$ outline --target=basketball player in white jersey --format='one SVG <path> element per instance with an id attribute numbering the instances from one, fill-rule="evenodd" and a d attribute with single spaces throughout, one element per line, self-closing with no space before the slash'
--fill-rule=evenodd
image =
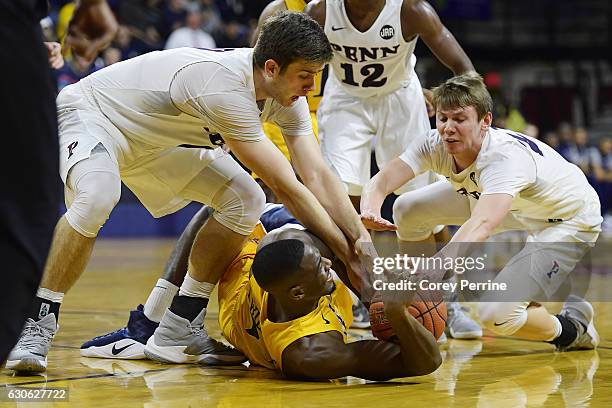
<path id="1" fill-rule="evenodd" d="M 28 372 L 44 371 L 51 341 L 57 330 L 56 320 L 64 293 L 72 287 L 87 265 L 97 235 L 119 198 L 121 181 L 133 191 L 153 216 L 160 217 L 178 210 L 193 200 L 207 204 L 216 211 L 197 234 L 190 255 L 188 273 L 154 337 L 155 355 L 160 360 L 175 362 L 197 362 L 211 364 L 240 363 L 245 357 L 208 337 L 202 326 L 210 292 L 255 226 L 263 209 L 265 198 L 257 183 L 219 146 L 225 143 L 242 162 L 258 174 L 301 222 L 320 235 L 354 273 L 362 273 L 358 254 L 369 235 L 344 193 L 342 185 L 325 164 L 314 136 L 305 96 L 314 85 L 314 76 L 331 57 L 331 47 L 319 25 L 303 14 L 286 12 L 268 20 L 254 49 L 208 50 L 185 48 L 150 53 L 106 68 L 64 89 L 58 97 L 61 176 L 65 184 L 67 211 L 57 224 L 49 260 L 32 312 L 20 339 L 7 361 L 7 368 Z M 299 183 L 288 162 L 263 134 L 260 121 L 273 121 L 279 125 L 294 159 L 293 163 L 304 184 Z"/>
<path id="2" fill-rule="evenodd" d="M 537 140 L 508 130 L 492 128 L 492 100 L 480 76 L 472 73 L 452 78 L 434 90 L 437 129 L 426 132 L 399 157 L 391 162 L 367 184 L 361 201 L 362 219 L 370 229 L 397 229 L 398 238 L 405 243 L 426 239 L 433 225 L 462 225 L 450 242 L 437 256 L 469 256 L 463 243 L 478 243 L 503 230 L 523 230 L 529 232 L 528 245 L 508 262 L 496 278 L 497 282 L 505 282 L 511 289 L 520 287 L 521 293 L 508 301 L 499 302 L 500 293 L 487 293 L 478 307 L 481 321 L 494 332 L 503 335 L 550 342 L 560 350 L 593 349 L 600 340 L 593 324 L 593 308 L 588 302 L 574 295 L 569 296 L 560 314 L 553 315 L 537 302 L 549 299 L 562 288 L 569 274 L 596 240 L 601 230 L 600 206 L 598 196 L 578 167 L 568 162 L 547 145 Z M 441 181 L 401 195 L 394 205 L 394 225 L 380 217 L 380 207 L 387 194 L 428 169 L 447 178 L 451 183 Z"/>
<path id="3" fill-rule="evenodd" d="M 373 139 L 376 138 L 375 155 L 378 167 L 382 169 L 391 160 L 399 156 L 408 146 L 415 136 L 431 129 L 423 92 L 414 68 L 416 60 L 413 54 L 418 38 L 422 39 L 436 57 L 455 74 L 474 70 L 472 63 L 454 37 L 442 23 L 434 10 L 426 1 L 416 0 L 314 0 L 307 5 L 306 12 L 318 21 L 324 29 L 334 51 L 324 95 L 317 113 L 322 150 L 325 160 L 339 176 L 357 210 L 363 186 L 370 178 L 370 162 Z M 456 338 L 476 338 L 482 335 L 481 327 L 465 313 L 458 302 L 447 302 L 449 307 L 448 334 Z M 398 193 L 426 185 L 436 179 L 430 171 L 401 188 Z M 441 232 L 442 226 L 437 226 L 431 232 Z"/>
<path id="4" fill-rule="evenodd" d="M 425 102 L 420 84 L 414 70 L 413 52 L 418 38 L 422 38 L 439 60 L 456 74 L 474 70 L 473 65 L 453 36 L 441 23 L 435 12 L 427 2 L 410 0 L 314 0 L 307 5 L 306 12 L 320 23 L 330 41 L 334 52 L 324 96 L 317 114 L 321 135 L 324 158 L 339 175 L 356 204 L 363 187 L 370 177 L 370 156 L 372 140 L 376 135 L 377 140 L 375 151 L 377 162 L 380 168 L 403 152 L 415 135 L 430 129 Z"/>

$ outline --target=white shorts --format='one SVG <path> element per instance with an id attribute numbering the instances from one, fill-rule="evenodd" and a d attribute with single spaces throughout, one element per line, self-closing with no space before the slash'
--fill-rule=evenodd
<path id="1" fill-rule="evenodd" d="M 75 164 L 89 157 L 93 149 L 100 143 L 104 146 L 117 166 L 121 179 L 155 218 L 177 211 L 192 201 L 179 195 L 189 183 L 215 160 L 216 162 L 210 172 L 210 200 L 206 201 L 207 191 L 201 192 L 204 203 L 209 204 L 214 193 L 237 174 L 244 171 L 227 153 L 220 149 L 189 148 L 177 147 L 162 148 L 135 143 L 124 136 L 94 105 L 77 83 L 64 89 L 57 98 L 60 151 L 60 175 L 65 185 L 70 170 Z"/>
<path id="2" fill-rule="evenodd" d="M 521 299 L 527 301 L 536 300 L 541 301 L 554 295 L 567 280 L 569 274 L 581 260 L 589 248 L 593 246 L 599 235 L 601 218 L 599 200 L 594 196 L 588 200 L 580 211 L 570 219 L 560 222 L 552 223 L 547 221 L 525 220 L 508 213 L 494 233 L 515 230 L 526 231 L 528 235 L 525 247 L 510 260 L 495 278 L 494 282 L 506 282 L 511 290 L 507 293 L 505 301 L 517 301 L 521 295 L 520 290 L 532 278 L 538 283 L 539 289 L 529 288 L 531 294 L 537 293 L 538 299 Z M 439 224 L 460 226 L 470 218 L 472 210 L 477 203 L 476 199 L 458 194 L 450 183 L 441 181 L 409 193 L 413 195 L 418 194 L 419 199 L 427 203 L 427 214 L 410 214 L 410 231 L 398 231 L 399 238 L 409 241 L 418 241 L 427 237 L 433 227 Z M 500 301 L 498 292 L 486 301 Z M 524 289 L 523 294 L 529 293 Z"/>
<path id="3" fill-rule="evenodd" d="M 417 76 L 413 75 L 410 84 L 389 94 L 371 98 L 359 98 L 348 94 L 336 86 L 327 86 L 317 112 L 317 117 L 323 157 L 347 187 L 349 195 L 359 196 L 363 187 L 370 179 L 370 162 L 373 138 L 377 138 L 374 148 L 376 160 L 380 169 L 404 152 L 415 136 L 423 134 L 431 130 L 421 86 Z M 429 184 L 434 179 L 430 173 L 420 176 L 411 182 L 405 191 Z"/>

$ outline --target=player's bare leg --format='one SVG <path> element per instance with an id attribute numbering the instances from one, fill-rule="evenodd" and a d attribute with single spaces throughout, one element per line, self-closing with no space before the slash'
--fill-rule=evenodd
<path id="1" fill-rule="evenodd" d="M 55 230 L 50 252 L 45 269 L 42 281 L 40 286 L 55 292 L 66 293 L 75 283 L 82 274 L 90 258 L 96 239 L 83 236 L 72 227 L 63 215 L 58 222 Z"/>
<path id="2" fill-rule="evenodd" d="M 246 359 L 240 352 L 224 345 L 209 337 L 203 329 L 203 323 L 209 298 L 214 287 L 232 261 L 239 253 L 247 237 L 231 230 L 210 217 L 197 234 L 190 255 L 188 272 L 177 296 L 175 296 L 170 307 L 165 313 L 154 335 L 150 337 L 145 348 L 145 353 L 148 357 L 162 362 L 179 363 L 196 363 L 212 365 L 229 364 L 240 364 Z"/>
<path id="3" fill-rule="evenodd" d="M 241 250 L 247 236 L 239 234 L 222 225 L 211 216 L 197 234 L 189 258 L 189 276 L 200 282 L 207 282 L 212 284 L 216 284 L 224 273 L 226 268 Z"/>
<path id="4" fill-rule="evenodd" d="M 540 305 L 530 305 L 527 309 L 528 316 L 525 325 L 520 328 L 515 334 L 516 337 L 525 338 L 523 339 L 546 341 L 554 337 L 555 333 L 556 324 L 555 322 L 556 318 L 546 310 L 546 308 Z"/>
<path id="5" fill-rule="evenodd" d="M 7 360 L 6 367 L 22 373 L 35 373 L 45 371 L 47 366 L 47 355 L 53 338 L 57 331 L 57 320 L 64 293 L 71 288 L 83 272 L 89 260 L 96 238 L 85 237 L 72 228 L 64 216 L 58 222 L 55 229 L 51 247 L 44 273 L 42 282 L 34 302 L 32 315 L 26 322 L 18 343 L 11 352 Z"/>
<path id="6" fill-rule="evenodd" d="M 197 234 L 213 212 L 212 208 L 204 206 L 192 218 L 179 238 L 166 264 L 162 274 L 151 291 L 144 305 L 140 304 L 134 310 L 130 311 L 129 319 L 126 326 L 112 332 L 94 338 L 84 343 L 80 349 L 81 356 L 88 357 L 126 359 L 145 359 L 144 349 L 147 342 L 157 328 L 164 314 L 171 304 L 185 278 L 188 268 L 190 252 Z"/>

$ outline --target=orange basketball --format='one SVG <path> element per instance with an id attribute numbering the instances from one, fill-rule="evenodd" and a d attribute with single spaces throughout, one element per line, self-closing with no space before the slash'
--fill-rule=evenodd
<path id="1" fill-rule="evenodd" d="M 445 328 L 447 317 L 447 310 L 444 302 L 441 299 L 435 302 L 418 300 L 413 302 L 407 307 L 410 314 L 438 339 L 443 333 Z M 384 302 L 377 302 L 370 305 L 369 312 L 372 334 L 379 339 L 397 342 L 396 336 L 390 323 L 384 313 Z"/>

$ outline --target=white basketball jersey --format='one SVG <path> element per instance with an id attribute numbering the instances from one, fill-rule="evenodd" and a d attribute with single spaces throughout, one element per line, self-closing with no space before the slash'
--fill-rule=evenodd
<path id="1" fill-rule="evenodd" d="M 331 71 L 326 87 L 326 94 L 329 88 L 340 87 L 351 95 L 359 97 L 368 97 L 387 94 L 407 84 L 410 78 L 414 73 L 413 66 L 409 60 L 413 53 L 417 39 L 407 42 L 403 39 L 400 17 L 401 7 L 404 0 L 386 0 L 386 4 L 371 27 L 366 32 L 361 32 L 354 27 L 348 17 L 345 7 L 344 0 L 326 0 L 326 14 L 324 31 L 330 42 L 334 52 L 334 57 L 330 63 Z"/>
<path id="2" fill-rule="evenodd" d="M 290 107 L 284 107 L 269 98 L 260 112 L 256 102 L 253 75 L 253 48 L 208 50 L 192 48 L 179 48 L 170 50 L 152 52 L 107 67 L 81 80 L 79 84 L 93 103 L 116 127 L 126 138 L 154 147 L 172 147 L 182 145 L 216 147 L 228 139 L 247 141 L 256 141 L 264 136 L 261 126 L 261 120 L 276 122 L 281 127 L 283 134 L 299 136 L 312 134 L 311 120 L 306 99 L 302 97 Z"/>
<path id="3" fill-rule="evenodd" d="M 514 197 L 511 208 L 512 214 L 521 221 L 541 221 L 554 223 L 565 221 L 572 217 L 588 203 L 599 200 L 596 193 L 578 167 L 568 162 L 547 144 L 513 131 L 505 129 L 491 128 L 483 140 L 480 152 L 472 164 L 461 172 L 456 171 L 453 157 L 445 150 L 443 141 L 438 131 L 434 129 L 424 138 L 412 144 L 400 157 L 417 174 L 431 170 L 446 177 L 458 193 L 473 199 L 479 199 L 481 195 L 503 193 Z M 601 222 L 600 214 L 594 214 L 589 221 L 594 226 Z"/>

